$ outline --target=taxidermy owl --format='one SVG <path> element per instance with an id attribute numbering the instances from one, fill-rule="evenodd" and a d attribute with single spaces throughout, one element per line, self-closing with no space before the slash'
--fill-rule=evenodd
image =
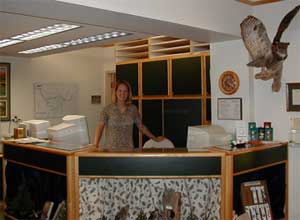
<path id="1" fill-rule="evenodd" d="M 281 84 L 281 79 L 283 66 L 283 62 L 287 57 L 287 50 L 289 43 L 281 42 L 280 41 L 281 36 L 284 31 L 289 25 L 291 21 L 295 16 L 299 10 L 300 4 L 292 10 L 282 19 L 272 43 L 271 42 L 267 34 L 266 29 L 264 25 L 260 20 L 253 16 L 249 16 L 243 20 L 244 21 L 240 24 L 241 28 L 241 33 L 245 46 L 250 54 L 252 61 L 246 65 L 256 67 L 261 67 L 261 72 L 256 74 L 255 77 L 257 79 L 268 80 L 273 78 L 272 91 L 277 92 L 280 90 Z"/>

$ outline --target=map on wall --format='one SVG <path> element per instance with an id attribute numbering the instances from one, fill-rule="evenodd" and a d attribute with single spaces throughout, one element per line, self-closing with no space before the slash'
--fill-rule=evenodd
<path id="1" fill-rule="evenodd" d="M 66 115 L 77 114 L 78 110 L 78 95 L 79 89 L 77 84 L 67 83 L 34 83 L 34 115 L 36 119 L 43 119 L 60 118 Z"/>

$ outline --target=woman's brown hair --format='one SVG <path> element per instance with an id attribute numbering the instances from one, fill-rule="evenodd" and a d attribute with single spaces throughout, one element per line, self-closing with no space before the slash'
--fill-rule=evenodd
<path id="1" fill-rule="evenodd" d="M 128 96 L 126 100 L 126 103 L 124 104 L 128 105 L 131 104 L 132 94 L 131 87 L 129 83 L 127 81 L 123 80 L 118 80 L 120 81 L 117 81 L 115 86 L 113 98 L 113 103 L 116 103 L 117 101 L 117 97 L 116 92 L 119 86 L 123 84 L 124 85 L 127 87 L 128 92 Z"/>

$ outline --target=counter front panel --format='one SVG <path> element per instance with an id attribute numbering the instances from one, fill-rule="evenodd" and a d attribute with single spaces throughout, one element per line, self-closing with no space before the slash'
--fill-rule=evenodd
<path id="1" fill-rule="evenodd" d="M 260 167 L 287 160 L 287 153 L 288 155 L 287 147 L 284 145 L 281 146 L 257 151 L 252 151 L 247 153 L 239 154 L 234 156 L 234 173 L 236 173 Z"/>
<path id="2" fill-rule="evenodd" d="M 162 158 L 156 157 L 79 157 L 79 175 L 102 176 L 206 176 L 221 175 L 221 157 L 166 157 Z"/>
<path id="3" fill-rule="evenodd" d="M 14 161 L 32 166 L 41 168 L 58 172 L 62 173 L 66 173 L 66 158 L 64 155 L 52 154 L 42 151 L 19 147 L 17 146 L 5 144 L 3 149 L 4 153 L 3 154 L 5 159 L 12 161 Z"/>

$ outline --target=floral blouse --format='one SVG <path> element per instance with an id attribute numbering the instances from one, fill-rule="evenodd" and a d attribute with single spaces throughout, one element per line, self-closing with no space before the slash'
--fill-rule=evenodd
<path id="1" fill-rule="evenodd" d="M 137 109 L 135 105 L 130 104 L 123 113 L 118 108 L 117 104 L 114 103 L 109 105 L 104 108 L 100 115 L 100 121 L 104 123 L 106 128 L 105 133 L 105 147 L 118 148 L 125 147 L 129 147 L 134 148 L 133 141 L 133 123 L 139 124 L 141 123 L 141 119 Z"/>

